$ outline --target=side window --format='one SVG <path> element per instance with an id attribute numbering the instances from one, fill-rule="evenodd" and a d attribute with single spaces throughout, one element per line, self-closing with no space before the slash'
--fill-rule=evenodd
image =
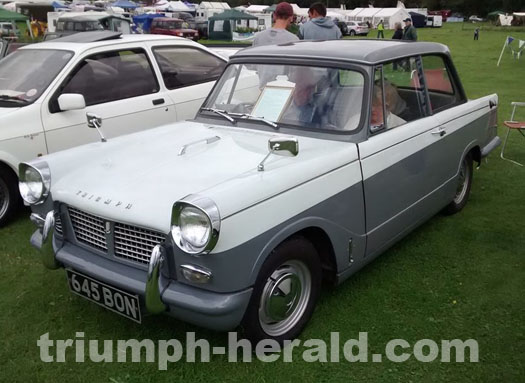
<path id="1" fill-rule="evenodd" d="M 83 60 L 68 77 L 58 94 L 69 93 L 83 94 L 87 106 L 110 102 L 159 92 L 159 87 L 152 68 L 145 52 L 141 49 L 131 49 L 133 50 L 115 51 L 93 55 Z"/>
<path id="2" fill-rule="evenodd" d="M 407 122 L 413 121 L 426 116 L 427 105 L 426 98 L 423 88 L 421 84 L 420 73 L 418 69 L 418 58 L 414 57 L 410 57 L 383 64 L 383 86 L 387 125 L 387 129 L 393 128 L 402 125 Z"/>
<path id="3" fill-rule="evenodd" d="M 457 89 L 454 85 L 452 77 L 442 56 L 431 55 L 422 57 L 424 74 L 430 100 L 430 106 L 433 111 L 438 111 L 454 105 L 461 100 L 458 94 Z"/>
<path id="4" fill-rule="evenodd" d="M 222 72 L 226 64 L 224 61 L 206 52 L 199 49 L 186 47 L 161 47 L 153 49 L 154 55 L 160 67 L 165 84 L 168 89 L 174 89 L 185 86 L 216 80 Z"/>

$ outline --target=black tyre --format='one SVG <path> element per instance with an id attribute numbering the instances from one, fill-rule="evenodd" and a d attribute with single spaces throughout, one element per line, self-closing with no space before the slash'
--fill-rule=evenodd
<path id="1" fill-rule="evenodd" d="M 0 227 L 4 226 L 12 216 L 15 211 L 19 208 L 21 200 L 18 189 L 16 176 L 8 169 L 0 165 Z"/>
<path id="2" fill-rule="evenodd" d="M 353 30 L 350 30 L 350 34 L 349 32 L 350 36 L 355 36 L 356 34 L 357 33 Z"/>
<path id="3" fill-rule="evenodd" d="M 297 236 L 285 241 L 275 249 L 262 266 L 255 284 L 253 293 L 242 323 L 246 337 L 254 342 L 264 339 L 273 339 L 281 343 L 287 339 L 294 339 L 300 334 L 312 315 L 320 292 L 322 279 L 321 263 L 314 247 L 309 241 L 302 237 Z"/>
<path id="4" fill-rule="evenodd" d="M 473 161 L 472 157 L 469 152 L 463 159 L 460 168 L 456 193 L 453 200 L 445 208 L 443 212 L 447 215 L 451 215 L 456 213 L 462 210 L 466 204 L 467 204 L 471 188 L 473 176 Z"/>

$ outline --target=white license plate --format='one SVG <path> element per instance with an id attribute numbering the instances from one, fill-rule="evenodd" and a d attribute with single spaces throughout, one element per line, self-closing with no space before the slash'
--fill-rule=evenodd
<path id="1" fill-rule="evenodd" d="M 138 295 L 131 294 L 82 274 L 72 270 L 66 269 L 69 286 L 72 292 L 80 296 L 96 303 L 110 310 L 136 322 L 141 323 L 141 315 Z"/>

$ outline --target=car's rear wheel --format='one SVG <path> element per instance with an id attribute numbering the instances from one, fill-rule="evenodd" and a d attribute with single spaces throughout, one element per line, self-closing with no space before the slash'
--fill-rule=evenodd
<path id="1" fill-rule="evenodd" d="M 444 209 L 444 213 L 448 215 L 454 214 L 462 210 L 468 201 L 469 196 L 471 188 L 473 176 L 473 161 L 472 157 L 469 152 L 463 159 L 460 168 L 457 181 L 457 185 L 456 192 L 454 198 L 450 204 Z"/>
<path id="2" fill-rule="evenodd" d="M 18 207 L 20 203 L 20 198 L 19 193 L 17 189 L 17 181 L 15 176 L 8 170 L 1 166 L 0 167 L 0 228 L 6 224 Z"/>
<path id="3" fill-rule="evenodd" d="M 354 30 L 350 30 L 350 36 L 355 36 L 356 34 L 356 33 Z"/>
<path id="4" fill-rule="evenodd" d="M 262 339 L 273 339 L 281 343 L 287 339 L 294 339 L 299 335 L 312 315 L 320 291 L 322 276 L 320 260 L 314 247 L 309 241 L 302 237 L 293 237 L 277 247 L 264 263 L 255 284 L 251 299 L 243 321 L 243 326 L 247 337 L 256 343 Z"/>

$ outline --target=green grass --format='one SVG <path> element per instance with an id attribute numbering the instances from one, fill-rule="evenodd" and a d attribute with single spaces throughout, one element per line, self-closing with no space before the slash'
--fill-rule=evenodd
<path id="1" fill-rule="evenodd" d="M 167 371 L 159 372 L 155 363 L 76 363 L 70 357 L 66 363 L 44 363 L 40 361 L 36 342 L 40 335 L 49 332 L 52 339 L 74 338 L 76 331 L 84 331 L 86 339 L 185 339 L 185 331 L 195 331 L 197 337 L 209 339 L 213 346 L 227 346 L 227 335 L 198 328 L 164 316 L 146 318 L 142 326 L 133 323 L 69 293 L 63 270 L 52 272 L 43 269 L 37 255 L 28 242 L 33 229 L 27 218 L 28 212 L 23 212 L 15 222 L 0 231 L 0 382 L 46 382 L 57 381 L 80 382 L 216 382 L 231 381 L 270 382 L 278 381 L 307 382 L 525 382 L 525 228 L 524 223 L 525 169 L 503 161 L 494 153 L 475 175 L 470 201 L 461 213 L 452 217 L 436 216 L 337 289 L 324 291 L 314 316 L 300 339 L 319 338 L 328 341 L 331 331 L 339 331 L 342 339 L 357 338 L 359 331 L 368 331 L 370 353 L 382 352 L 389 339 L 404 338 L 412 344 L 419 339 L 477 339 L 480 347 L 480 363 L 420 363 L 413 359 L 405 363 L 307 363 L 300 360 L 300 352 L 294 352 L 294 363 L 228 363 L 225 356 L 214 356 L 209 364 L 175 362 Z M 525 100 L 525 60 L 515 61 L 506 52 L 500 68 L 495 67 L 506 33 L 484 32 L 475 43 L 471 31 L 463 31 L 460 25 L 446 25 L 441 29 L 418 30 L 420 39 L 448 44 L 468 96 L 472 98 L 498 92 L 500 99 L 499 123 L 510 116 L 510 101 Z M 525 162 L 525 140 L 516 133 L 511 137 L 508 155 Z M 525 39 L 525 32 L 513 37 Z"/>

